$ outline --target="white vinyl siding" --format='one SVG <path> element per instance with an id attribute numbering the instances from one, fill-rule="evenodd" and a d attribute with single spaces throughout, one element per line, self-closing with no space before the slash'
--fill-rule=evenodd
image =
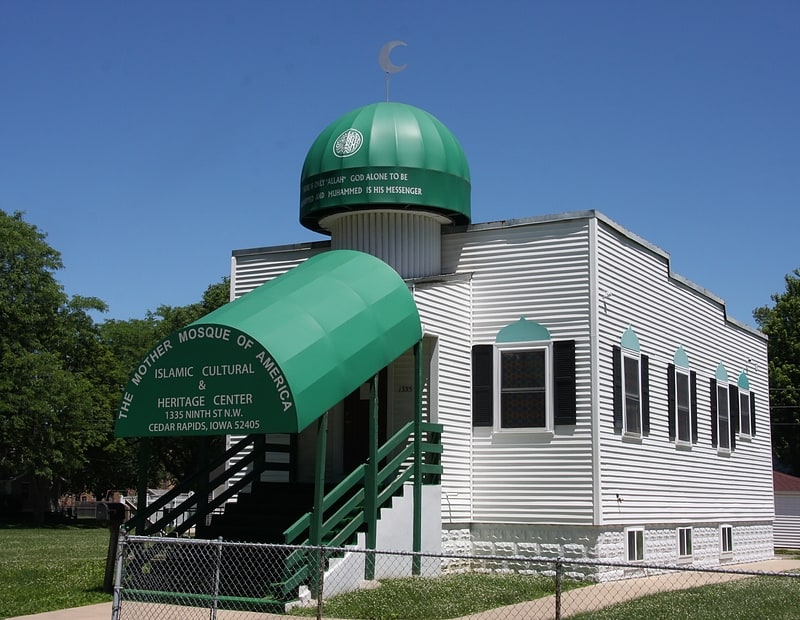
<path id="1" fill-rule="evenodd" d="M 427 281 L 423 280 L 412 283 L 412 292 L 419 311 L 425 334 L 435 338 L 436 348 L 431 375 L 432 422 L 442 423 L 444 427 L 443 436 L 442 515 L 443 523 L 468 522 L 471 518 L 471 472 L 472 450 L 471 441 L 470 370 L 471 360 L 470 339 L 471 317 L 470 309 L 471 283 L 469 275 Z"/>
<path id="2" fill-rule="evenodd" d="M 770 522 L 773 513 L 770 435 L 766 405 L 756 412 L 756 433 L 749 442 L 741 442 L 725 456 L 712 443 L 710 383 L 721 360 L 729 368 L 745 367 L 750 357 L 760 372 L 748 373 L 751 393 L 766 403 L 768 397 L 766 337 L 728 318 L 721 300 L 671 272 L 667 254 L 603 218 L 598 218 L 597 289 L 611 293 L 597 309 L 599 333 L 599 395 L 601 524 L 634 525 L 644 523 L 751 522 Z M 642 350 L 649 358 L 649 434 L 638 443 L 621 441 L 613 423 L 612 349 L 629 326 L 634 328 Z M 683 346 L 691 360 L 691 371 L 697 375 L 697 441 L 691 443 L 691 450 L 677 450 L 670 439 L 667 372 L 678 346 Z"/>
<path id="3" fill-rule="evenodd" d="M 575 340 L 577 421 L 575 425 L 564 428 L 555 426 L 553 434 L 497 433 L 490 427 L 472 428 L 473 521 L 490 523 L 530 523 L 591 524 L 593 518 L 589 335 L 589 249 L 587 220 L 576 219 L 516 226 L 482 225 L 443 236 L 443 271 L 472 274 L 472 302 L 473 344 L 494 344 L 498 331 L 523 317 L 547 327 L 553 340 Z"/>
<path id="4" fill-rule="evenodd" d="M 286 246 L 248 250 L 234 251 L 231 278 L 232 298 L 236 299 L 267 281 L 279 276 L 313 256 L 329 249 L 329 244 L 324 242 Z"/>
<path id="5" fill-rule="evenodd" d="M 775 492 L 775 518 L 774 529 L 775 547 L 784 548 L 800 549 L 800 492 Z"/>

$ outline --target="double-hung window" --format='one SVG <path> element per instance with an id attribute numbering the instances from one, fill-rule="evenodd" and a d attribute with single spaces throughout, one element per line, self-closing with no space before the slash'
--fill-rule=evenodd
<path id="1" fill-rule="evenodd" d="M 715 376 L 710 382 L 711 416 L 711 433 L 712 445 L 717 448 L 719 454 L 729 454 L 736 448 L 736 436 L 739 430 L 739 403 L 738 389 L 736 385 L 729 385 L 727 372 L 721 362 L 717 369 Z"/>
<path id="2" fill-rule="evenodd" d="M 749 437 L 751 436 L 751 417 L 750 410 L 751 408 L 750 393 L 739 390 L 740 432 L 741 435 Z"/>
<path id="3" fill-rule="evenodd" d="M 496 350 L 498 373 L 498 402 L 495 407 L 499 414 L 496 419 L 496 430 L 522 431 L 531 430 L 552 430 L 552 380 L 550 371 L 551 345 L 548 343 L 536 345 L 497 345 Z"/>
<path id="4" fill-rule="evenodd" d="M 638 340 L 632 329 L 628 328 L 622 338 L 621 346 L 613 346 L 613 397 L 614 429 L 627 437 L 639 438 L 650 433 L 649 409 L 649 357 L 640 353 Z"/>
<path id="5" fill-rule="evenodd" d="M 728 386 L 725 384 L 718 383 L 716 387 L 717 405 L 717 421 L 719 442 L 718 447 L 720 451 L 730 451 L 731 447 L 730 437 L 731 433 L 729 405 L 728 390 Z"/>
<path id="6" fill-rule="evenodd" d="M 681 370 L 676 370 L 676 407 L 675 411 L 676 419 L 676 441 L 679 443 L 691 443 L 691 437 L 690 385 L 688 372 Z"/>
<path id="7" fill-rule="evenodd" d="M 623 377 L 624 399 L 623 403 L 624 411 L 624 430 L 625 434 L 641 435 L 642 429 L 641 384 L 640 355 L 623 350 Z"/>
<path id="8" fill-rule="evenodd" d="M 732 392 L 736 395 L 737 401 L 738 430 L 740 438 L 749 439 L 756 434 L 756 426 L 754 400 L 754 396 L 750 389 L 750 384 L 746 372 L 742 371 L 738 379 L 737 386 Z"/>

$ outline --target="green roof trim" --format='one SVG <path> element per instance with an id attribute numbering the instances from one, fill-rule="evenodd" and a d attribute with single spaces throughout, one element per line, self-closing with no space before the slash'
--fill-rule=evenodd
<path id="1" fill-rule="evenodd" d="M 720 362 L 715 372 L 715 377 L 718 382 L 728 382 L 728 374 L 722 362 Z"/>
<path id="2" fill-rule="evenodd" d="M 382 102 L 361 107 L 342 116 L 322 131 L 308 151 L 301 174 L 300 221 L 306 227 L 319 232 L 325 232 L 319 221 L 326 216 L 345 211 L 382 208 L 409 208 L 441 215 L 458 224 L 469 224 L 471 217 L 470 196 L 471 190 L 469 168 L 462 147 L 452 133 L 436 118 L 424 110 L 405 104 L 393 102 Z"/>
<path id="3" fill-rule="evenodd" d="M 674 355 L 673 362 L 675 366 L 686 369 L 690 368 L 688 356 L 682 346 L 679 346 Z"/>
<path id="4" fill-rule="evenodd" d="M 129 381 L 119 409 L 115 429 L 117 436 L 196 435 L 299 432 L 419 341 L 423 335 L 419 314 L 407 285 L 391 267 L 369 254 L 347 250 L 334 250 L 313 257 L 295 268 L 167 337 L 146 356 Z"/>
<path id="5" fill-rule="evenodd" d="M 621 339 L 621 346 L 629 350 L 639 352 L 640 350 L 640 346 L 638 338 L 635 332 L 631 326 L 629 326 L 624 333 Z"/>
<path id="6" fill-rule="evenodd" d="M 526 320 L 524 316 L 512 323 L 499 330 L 496 339 L 496 343 L 532 342 L 547 341 L 551 339 L 550 331 L 538 322 Z"/>
<path id="7" fill-rule="evenodd" d="M 750 388 L 749 380 L 744 369 L 740 374 L 738 378 L 738 388 L 744 390 L 749 390 Z"/>

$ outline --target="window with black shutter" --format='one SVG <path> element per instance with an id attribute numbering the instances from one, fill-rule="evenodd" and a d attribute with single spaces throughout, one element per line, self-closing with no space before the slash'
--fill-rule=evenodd
<path id="1" fill-rule="evenodd" d="M 674 364 L 668 364 L 667 378 L 668 412 L 668 419 L 669 439 L 679 445 L 689 445 L 695 442 L 697 437 L 696 406 L 696 373 L 685 368 L 678 367 Z"/>
<path id="2" fill-rule="evenodd" d="M 492 345 L 474 345 L 472 351 L 472 419 L 474 428 L 492 426 L 498 431 L 524 431 L 553 430 L 555 425 L 576 425 L 576 383 L 575 340 L 562 341 L 526 343 L 503 343 Z M 495 385 L 499 386 L 499 391 L 495 392 Z"/>
<path id="3" fill-rule="evenodd" d="M 472 411 L 473 427 L 493 426 L 493 345 L 488 345 L 474 345 L 472 351 Z"/>
<path id="4" fill-rule="evenodd" d="M 576 377 L 575 340 L 566 340 L 553 342 L 554 358 L 554 412 L 556 425 L 576 425 Z"/>
<path id="5" fill-rule="evenodd" d="M 716 408 L 718 449 L 723 452 L 731 450 L 731 440 L 733 436 L 731 425 L 730 406 L 728 385 L 716 382 Z"/>
<path id="6" fill-rule="evenodd" d="M 647 355 L 614 345 L 612 349 L 613 414 L 614 430 L 625 435 L 640 437 L 650 433 L 649 379 L 649 359 Z"/>

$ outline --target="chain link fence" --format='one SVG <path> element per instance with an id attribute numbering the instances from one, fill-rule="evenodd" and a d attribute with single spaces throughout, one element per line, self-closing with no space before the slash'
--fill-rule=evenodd
<path id="1" fill-rule="evenodd" d="M 184 538 L 160 538 L 123 535 L 120 539 L 117 561 L 112 620 L 207 619 L 234 620 L 283 619 L 301 616 L 320 618 L 455 618 L 475 620 L 542 619 L 592 616 L 597 610 L 642 597 L 755 578 L 774 580 L 788 609 L 800 610 L 800 574 L 687 566 L 672 566 L 576 559 L 510 556 L 433 554 L 340 548 L 244 543 Z M 700 609 L 698 614 L 678 617 L 704 617 Z"/>

